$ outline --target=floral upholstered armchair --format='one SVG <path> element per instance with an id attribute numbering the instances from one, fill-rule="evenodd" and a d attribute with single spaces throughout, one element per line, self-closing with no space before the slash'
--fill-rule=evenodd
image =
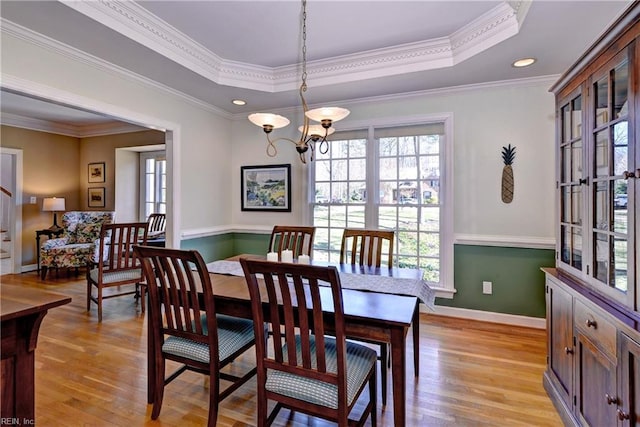
<path id="1" fill-rule="evenodd" d="M 89 262 L 97 259 L 97 248 L 102 224 L 106 222 L 114 222 L 115 212 L 111 211 L 70 211 L 62 215 L 62 227 L 64 231 L 62 237 L 48 240 L 43 243 L 40 249 L 41 271 L 41 279 L 45 279 L 48 270 L 52 268 L 70 267 L 75 268 L 87 266 Z"/>

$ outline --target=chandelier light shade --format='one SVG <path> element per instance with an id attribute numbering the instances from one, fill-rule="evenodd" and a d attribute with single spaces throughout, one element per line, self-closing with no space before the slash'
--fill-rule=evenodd
<path id="1" fill-rule="evenodd" d="M 292 139 L 283 137 L 271 139 L 270 135 L 273 130 L 287 126 L 291 122 L 286 117 L 271 113 L 253 113 L 247 117 L 254 125 L 261 126 L 266 135 L 268 144 L 266 150 L 269 157 L 275 157 L 277 153 L 275 142 L 282 140 L 288 141 L 294 144 L 302 162 L 307 164 L 307 152 L 309 152 L 309 159 L 313 161 L 316 144 L 320 153 L 325 154 L 328 150 L 328 144 L 327 137 L 334 132 L 333 123 L 343 119 L 349 115 L 349 110 L 338 107 L 322 107 L 309 110 L 303 93 L 307 90 L 306 51 L 306 0 L 302 0 L 302 80 L 299 92 L 304 113 L 303 120 L 303 126 L 298 127 L 301 134 L 297 141 Z M 310 120 L 321 123 L 319 124 L 310 124 Z"/>
<path id="2" fill-rule="evenodd" d="M 65 198 L 49 197 L 43 199 L 43 206 L 42 210 L 46 212 L 53 212 L 53 225 L 49 229 L 53 231 L 58 231 L 61 227 L 58 226 L 57 221 L 57 212 L 65 211 Z"/>
<path id="3" fill-rule="evenodd" d="M 327 120 L 329 123 L 338 121 L 343 119 L 349 115 L 350 111 L 344 108 L 336 107 L 323 107 L 315 109 L 304 112 L 309 119 L 323 123 Z"/>

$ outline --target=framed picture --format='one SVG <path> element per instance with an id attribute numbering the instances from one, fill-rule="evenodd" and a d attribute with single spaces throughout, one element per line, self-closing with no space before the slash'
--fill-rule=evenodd
<path id="1" fill-rule="evenodd" d="M 291 164 L 283 164 L 281 165 L 247 166 L 241 166 L 241 211 L 272 211 L 291 212 Z"/>
<path id="2" fill-rule="evenodd" d="M 105 207 L 105 187 L 98 187 L 96 188 L 88 188 L 88 206 L 95 208 L 101 208 Z"/>
<path id="3" fill-rule="evenodd" d="M 88 163 L 88 183 L 105 183 L 105 162 L 99 163 Z"/>

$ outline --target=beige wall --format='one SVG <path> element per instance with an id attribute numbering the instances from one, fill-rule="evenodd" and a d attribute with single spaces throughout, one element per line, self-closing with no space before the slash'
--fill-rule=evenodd
<path id="1" fill-rule="evenodd" d="M 22 204 L 22 265 L 36 264 L 36 256 L 35 231 L 52 226 L 52 213 L 42 211 L 42 201 L 44 197 L 64 197 L 67 210 L 82 209 L 80 194 L 80 177 L 77 172 L 80 156 L 80 140 L 76 138 L 36 131 L 28 130 L 6 126 L 0 126 L 0 139 L 3 147 L 23 150 L 23 200 L 17 200 L 18 205 Z M 36 196 L 36 204 L 29 204 L 31 196 Z M 58 222 L 60 225 L 60 214 L 58 214 Z"/>
<path id="2" fill-rule="evenodd" d="M 36 265 L 36 254 L 35 231 L 41 229 L 50 227 L 52 223 L 52 213 L 42 211 L 42 198 L 51 196 L 64 197 L 67 211 L 76 210 L 114 210 L 115 168 L 115 149 L 125 147 L 164 144 L 164 132 L 152 130 L 106 136 L 83 138 L 77 138 L 1 125 L 0 141 L 3 147 L 23 150 L 23 200 L 16 202 L 22 205 L 22 266 Z M 102 187 L 105 186 L 105 208 L 88 208 L 87 187 Z M 88 183 L 88 163 L 105 162 L 105 183 Z M 36 197 L 36 204 L 29 203 L 32 196 Z M 58 213 L 58 225 L 62 222 Z"/>
<path id="3" fill-rule="evenodd" d="M 115 170 L 116 148 L 152 145 L 164 144 L 165 140 L 165 133 L 160 131 L 152 130 L 129 133 L 86 138 L 81 138 L 79 166 L 81 201 L 82 209 L 91 210 L 115 210 Z M 105 208 L 88 208 L 88 188 L 95 188 L 98 187 L 105 187 Z M 105 163 L 105 183 L 88 183 L 88 163 Z M 137 180 L 133 185 L 138 185 Z"/>

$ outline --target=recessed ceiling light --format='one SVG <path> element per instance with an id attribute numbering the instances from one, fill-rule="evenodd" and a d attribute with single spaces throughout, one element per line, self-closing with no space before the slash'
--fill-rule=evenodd
<path id="1" fill-rule="evenodd" d="M 522 67 L 526 67 L 531 65 L 536 62 L 536 58 L 524 58 L 522 59 L 517 60 L 511 65 L 514 67 L 518 67 L 518 68 Z"/>
<path id="2" fill-rule="evenodd" d="M 246 105 L 246 101 L 239 99 L 235 99 L 231 102 L 235 105 L 242 106 Z"/>

